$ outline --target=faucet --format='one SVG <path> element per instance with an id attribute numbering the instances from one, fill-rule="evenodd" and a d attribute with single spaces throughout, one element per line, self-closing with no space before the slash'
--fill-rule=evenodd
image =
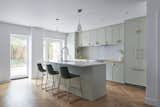
<path id="1" fill-rule="evenodd" d="M 64 60 L 69 54 L 69 50 L 66 46 L 62 48 L 61 51 L 61 61 L 65 61 Z M 65 55 L 65 56 L 64 57 L 64 55 Z"/>

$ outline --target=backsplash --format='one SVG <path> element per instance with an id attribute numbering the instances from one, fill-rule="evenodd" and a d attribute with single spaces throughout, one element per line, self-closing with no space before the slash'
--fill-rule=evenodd
<path id="1" fill-rule="evenodd" d="M 119 59 L 123 58 L 122 49 L 123 51 L 123 45 L 119 44 L 120 45 L 105 46 L 89 47 L 85 47 L 81 48 L 79 52 L 80 52 L 80 56 L 83 58 L 88 59 L 105 60 L 121 60 Z"/>

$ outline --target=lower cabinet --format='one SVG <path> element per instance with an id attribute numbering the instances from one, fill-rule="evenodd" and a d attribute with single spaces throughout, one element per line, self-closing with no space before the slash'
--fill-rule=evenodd
<path id="1" fill-rule="evenodd" d="M 146 70 L 143 69 L 131 68 L 128 67 L 128 68 L 127 72 L 123 71 L 127 68 L 125 66 L 124 68 L 124 63 L 107 63 L 106 66 L 106 80 L 112 81 L 115 82 L 124 83 L 136 85 L 140 86 L 144 86 L 145 88 L 146 84 Z"/>
<path id="2" fill-rule="evenodd" d="M 123 68 L 124 64 L 122 63 L 107 63 L 106 66 L 106 80 L 117 82 L 122 83 L 124 83 L 124 66 Z"/>
<path id="3" fill-rule="evenodd" d="M 144 86 L 145 88 L 146 84 L 146 70 L 142 69 L 132 68 L 128 68 L 128 69 L 125 73 L 125 83 L 130 84 L 141 86 Z"/>

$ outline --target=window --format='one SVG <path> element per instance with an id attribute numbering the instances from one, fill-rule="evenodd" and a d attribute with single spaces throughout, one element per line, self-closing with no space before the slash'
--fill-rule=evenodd
<path id="1" fill-rule="evenodd" d="M 43 60 L 45 61 L 49 61 L 60 60 L 61 56 L 61 49 L 62 49 L 64 45 L 64 41 L 62 40 L 58 40 L 52 39 L 46 38 L 48 39 L 44 39 L 43 42 Z"/>

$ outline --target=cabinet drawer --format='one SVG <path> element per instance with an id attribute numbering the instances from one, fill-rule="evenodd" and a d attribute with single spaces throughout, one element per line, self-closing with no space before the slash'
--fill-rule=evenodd
<path id="1" fill-rule="evenodd" d="M 144 71 L 141 69 L 127 69 L 129 70 L 125 71 L 125 82 L 130 84 L 142 86 L 146 86 L 146 71 Z"/>

